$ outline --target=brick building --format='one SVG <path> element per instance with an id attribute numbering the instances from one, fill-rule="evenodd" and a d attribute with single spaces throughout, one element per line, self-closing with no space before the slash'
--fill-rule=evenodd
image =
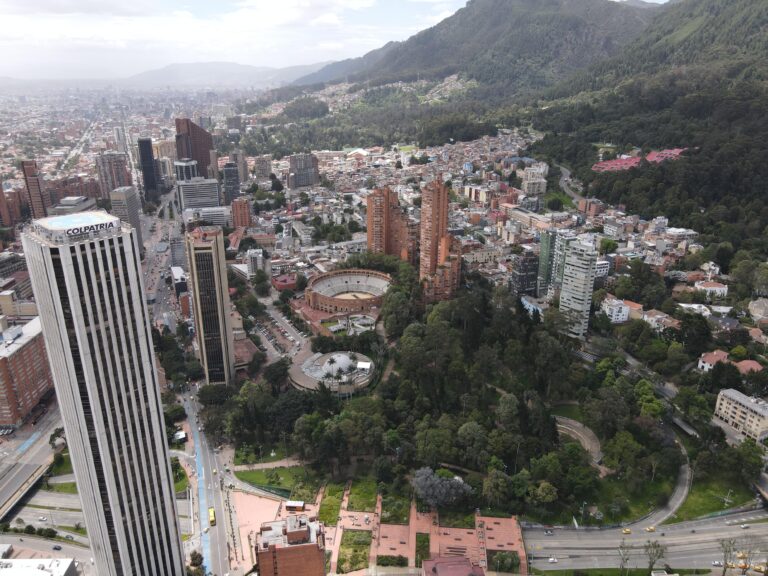
<path id="1" fill-rule="evenodd" d="M 13 427 L 20 426 L 33 409 L 47 393 L 53 390 L 53 381 L 43 338 L 40 319 L 37 317 L 24 326 L 10 328 L 3 333 L 3 340 L 0 349 L 0 426 Z"/>
<path id="2" fill-rule="evenodd" d="M 323 524 L 305 515 L 293 515 L 281 520 L 263 523 L 256 539 L 257 570 L 260 576 L 325 576 L 325 548 Z"/>
<path id="3" fill-rule="evenodd" d="M 458 288 L 460 280 L 461 264 L 461 248 L 448 232 L 448 215 L 449 191 L 442 181 L 437 180 L 427 184 L 423 191 L 420 230 L 420 257 L 419 276 L 424 284 L 424 294 L 427 301 L 449 300 Z"/>
<path id="4" fill-rule="evenodd" d="M 410 219 L 400 206 L 397 194 L 388 188 L 377 189 L 367 197 L 367 245 L 369 252 L 380 253 L 396 256 L 405 261 L 415 264 L 418 244 L 418 224 Z"/>
<path id="5" fill-rule="evenodd" d="M 251 226 L 251 209 L 249 201 L 245 198 L 237 198 L 232 201 L 231 206 L 233 224 L 234 228 L 243 227 L 247 228 Z"/>

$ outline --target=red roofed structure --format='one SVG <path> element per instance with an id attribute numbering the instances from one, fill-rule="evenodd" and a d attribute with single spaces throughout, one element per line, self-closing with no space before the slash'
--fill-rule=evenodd
<path id="1" fill-rule="evenodd" d="M 639 166 L 643 158 L 641 157 L 625 157 L 599 162 L 593 165 L 592 170 L 599 173 L 624 171 Z M 651 163 L 660 163 L 667 160 L 678 160 L 686 148 L 675 148 L 650 152 L 644 159 Z"/>

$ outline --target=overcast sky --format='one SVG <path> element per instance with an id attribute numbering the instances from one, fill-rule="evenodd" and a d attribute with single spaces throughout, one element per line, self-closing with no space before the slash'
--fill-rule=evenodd
<path id="1" fill-rule="evenodd" d="M 361 55 L 391 40 L 401 40 L 444 19 L 465 4 L 465 0 L 25 0 L 0 0 L 0 75 L 21 78 L 98 78 L 121 77 L 177 62 L 230 61 L 245 64 L 279 67 L 340 59 Z"/>

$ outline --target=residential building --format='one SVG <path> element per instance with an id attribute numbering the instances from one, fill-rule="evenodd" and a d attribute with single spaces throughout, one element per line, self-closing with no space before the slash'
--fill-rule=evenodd
<path id="1" fill-rule="evenodd" d="M 96 201 L 92 198 L 88 198 L 84 196 L 68 196 L 61 199 L 59 203 L 49 208 L 47 213 L 51 216 L 60 216 L 94 210 L 96 209 L 97 205 Z"/>
<path id="2" fill-rule="evenodd" d="M 127 574 L 151 574 L 155 576 L 183 576 L 185 568 L 158 382 L 141 266 L 136 251 L 135 231 L 107 212 L 88 212 L 36 220 L 21 235 L 40 315 L 45 344 L 53 375 L 96 573 L 102 576 L 121 576 Z"/>
<path id="3" fill-rule="evenodd" d="M 251 226 L 252 221 L 251 214 L 251 206 L 249 201 L 247 198 L 241 197 L 233 200 L 231 204 L 231 208 L 233 225 L 236 229 L 238 227 L 243 227 L 247 228 Z"/>
<path id="4" fill-rule="evenodd" d="M 52 203 L 50 197 L 45 190 L 43 186 L 43 180 L 36 162 L 33 160 L 23 160 L 21 163 L 22 170 L 25 182 L 27 204 L 29 205 L 31 218 L 34 219 L 44 218 Z"/>
<path id="5" fill-rule="evenodd" d="M 223 168 L 223 182 L 224 202 L 226 205 L 230 205 L 234 199 L 240 196 L 240 180 L 238 166 L 233 162 L 227 162 Z"/>
<path id="6" fill-rule="evenodd" d="M 0 427 L 17 427 L 21 425 L 40 400 L 53 390 L 53 383 L 50 366 L 46 355 L 40 319 L 36 317 L 25 325 L 8 328 L 2 334 L 0 345 Z"/>
<path id="7" fill-rule="evenodd" d="M 399 203 L 398 195 L 388 187 L 374 190 L 367 198 L 367 247 L 370 252 L 387 254 L 396 256 L 405 261 L 415 264 L 417 251 L 418 237 L 418 226 L 416 221 L 411 220 Z"/>
<path id="8" fill-rule="evenodd" d="M 142 180 L 144 189 L 144 198 L 149 201 L 156 200 L 160 194 L 159 177 L 153 151 L 152 139 L 148 137 L 142 137 L 137 140 L 139 165 L 142 176 Z"/>
<path id="9" fill-rule="evenodd" d="M 197 177 L 191 179 L 177 182 L 179 205 L 181 210 L 200 208 L 217 207 L 221 205 L 220 201 L 219 184 L 217 180 Z"/>
<path id="10" fill-rule="evenodd" d="M 538 297 L 547 293 L 551 284 L 554 258 L 554 249 L 557 233 L 555 229 L 543 230 L 540 236 L 540 247 L 538 277 Z"/>
<path id="11" fill-rule="evenodd" d="M 13 212 L 5 194 L 0 185 L 0 226 L 9 228 L 15 226 L 19 219 Z"/>
<path id="12" fill-rule="evenodd" d="M 315 155 L 307 153 L 308 154 L 295 154 L 289 157 L 289 167 L 288 188 L 296 188 L 316 185 L 319 181 L 319 175 L 318 160 Z"/>
<path id="13" fill-rule="evenodd" d="M 267 180 L 272 172 L 272 157 L 270 153 L 266 155 L 256 156 L 254 160 L 254 175 L 257 180 Z"/>
<path id="14" fill-rule="evenodd" d="M 230 304 L 223 231 L 220 227 L 207 226 L 198 228 L 186 235 L 186 247 L 188 259 L 188 284 L 191 292 L 198 352 L 207 384 L 234 384 L 234 346 L 230 315 Z"/>
<path id="15" fill-rule="evenodd" d="M 174 169 L 177 182 L 189 180 L 199 177 L 198 165 L 197 161 L 187 158 L 182 159 L 174 162 Z"/>
<path id="16" fill-rule="evenodd" d="M 534 179 L 526 180 L 522 182 L 522 190 L 526 196 L 542 196 L 546 194 L 547 180 L 543 178 Z"/>
<path id="17" fill-rule="evenodd" d="M 724 389 L 719 392 L 714 414 L 716 419 L 730 426 L 740 433 L 760 443 L 768 436 L 768 403 L 759 398 L 750 397 L 735 389 Z"/>
<path id="18" fill-rule="evenodd" d="M 214 151 L 213 140 L 211 134 L 187 118 L 175 118 L 176 138 L 176 150 L 177 158 L 182 159 L 188 158 L 197 161 L 198 171 L 203 178 L 210 178 L 212 175 L 208 172 L 211 165 L 211 151 Z"/>
<path id="19" fill-rule="evenodd" d="M 256 537 L 256 564 L 258 572 L 261 576 L 325 576 L 325 544 L 324 525 L 315 519 L 311 519 L 306 515 L 290 515 L 284 519 L 263 523 Z"/>
<path id="20" fill-rule="evenodd" d="M 569 246 L 576 241 L 576 235 L 569 231 L 559 231 L 555 236 L 553 248 L 551 280 L 548 290 L 548 296 L 553 297 L 561 291 L 564 273 L 566 256 Z"/>
<path id="21" fill-rule="evenodd" d="M 617 324 L 629 321 L 630 307 L 621 300 L 612 295 L 608 294 L 601 304 L 601 311 L 608 317 L 612 324 Z"/>
<path id="22" fill-rule="evenodd" d="M 696 290 L 705 292 L 709 300 L 714 299 L 725 298 L 728 293 L 728 285 L 713 281 L 699 281 L 694 284 Z"/>
<path id="23" fill-rule="evenodd" d="M 697 367 L 700 371 L 707 372 L 711 371 L 718 362 L 729 362 L 728 353 L 722 350 L 716 350 L 712 352 L 703 353 L 698 360 Z"/>
<path id="24" fill-rule="evenodd" d="M 141 216 L 141 199 L 137 189 L 133 186 L 123 186 L 115 189 L 111 191 L 110 196 L 112 213 L 125 223 L 129 223 L 134 228 L 140 254 L 143 259 L 144 247 L 142 235 Z"/>
<path id="25" fill-rule="evenodd" d="M 577 242 L 569 243 L 566 251 L 560 300 L 560 309 L 569 319 L 568 334 L 573 337 L 582 338 L 587 334 L 595 275 L 595 267 L 597 259 L 597 253 L 592 246 L 587 245 Z"/>
<path id="26" fill-rule="evenodd" d="M 182 212 L 182 219 L 185 224 L 196 223 L 201 223 L 214 226 L 229 227 L 233 226 L 231 206 L 221 206 L 219 207 L 211 207 L 205 208 L 187 209 Z"/>
<path id="27" fill-rule="evenodd" d="M 101 198 L 108 198 L 111 191 L 118 187 L 129 186 L 133 184 L 131 174 L 128 165 L 128 157 L 125 153 L 110 151 L 99 154 L 96 158 L 96 165 L 101 193 Z"/>
<path id="28" fill-rule="evenodd" d="M 511 293 L 518 297 L 523 295 L 536 296 L 538 287 L 539 256 L 535 253 L 531 247 L 525 246 L 521 254 L 514 255 L 511 259 L 511 265 L 510 280 L 509 284 Z"/>
<path id="29" fill-rule="evenodd" d="M 264 271 L 268 277 L 271 276 L 271 260 L 265 255 L 265 251 L 262 249 L 251 249 L 247 251 L 246 256 L 247 274 L 249 279 L 253 279 L 255 277 L 258 270 Z"/>
<path id="30" fill-rule="evenodd" d="M 247 159 L 243 151 L 241 150 L 235 150 L 230 153 L 229 158 L 230 162 L 234 163 L 238 169 L 238 173 L 240 182 L 247 182 L 249 178 Z"/>
<path id="31" fill-rule="evenodd" d="M 452 236 L 447 233 L 449 193 L 443 181 L 436 180 L 426 185 L 422 193 L 421 221 L 420 226 L 420 252 L 419 277 L 424 283 L 424 292 L 426 301 L 434 301 L 450 299 L 459 287 L 461 268 L 461 248 L 455 244 Z"/>
<path id="32" fill-rule="evenodd" d="M 421 576 L 485 576 L 485 572 L 483 568 L 472 564 L 469 558 L 458 556 L 451 556 L 447 557 L 438 557 L 428 560 L 423 560 L 422 567 Z"/>
<path id="33" fill-rule="evenodd" d="M 97 199 L 102 198 L 101 188 L 97 180 L 82 174 L 77 174 L 56 179 L 45 179 L 43 184 L 46 201 L 49 201 L 51 206 L 67 196 L 83 196 L 89 198 Z"/>

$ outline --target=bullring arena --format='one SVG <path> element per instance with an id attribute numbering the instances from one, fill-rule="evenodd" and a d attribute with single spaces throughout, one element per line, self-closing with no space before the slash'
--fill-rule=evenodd
<path id="1" fill-rule="evenodd" d="M 384 296 L 393 279 L 387 274 L 378 271 L 359 269 L 340 269 L 316 276 L 309 280 L 305 293 L 305 299 L 308 306 L 315 310 L 332 314 L 368 313 L 372 310 L 380 308 Z"/>

